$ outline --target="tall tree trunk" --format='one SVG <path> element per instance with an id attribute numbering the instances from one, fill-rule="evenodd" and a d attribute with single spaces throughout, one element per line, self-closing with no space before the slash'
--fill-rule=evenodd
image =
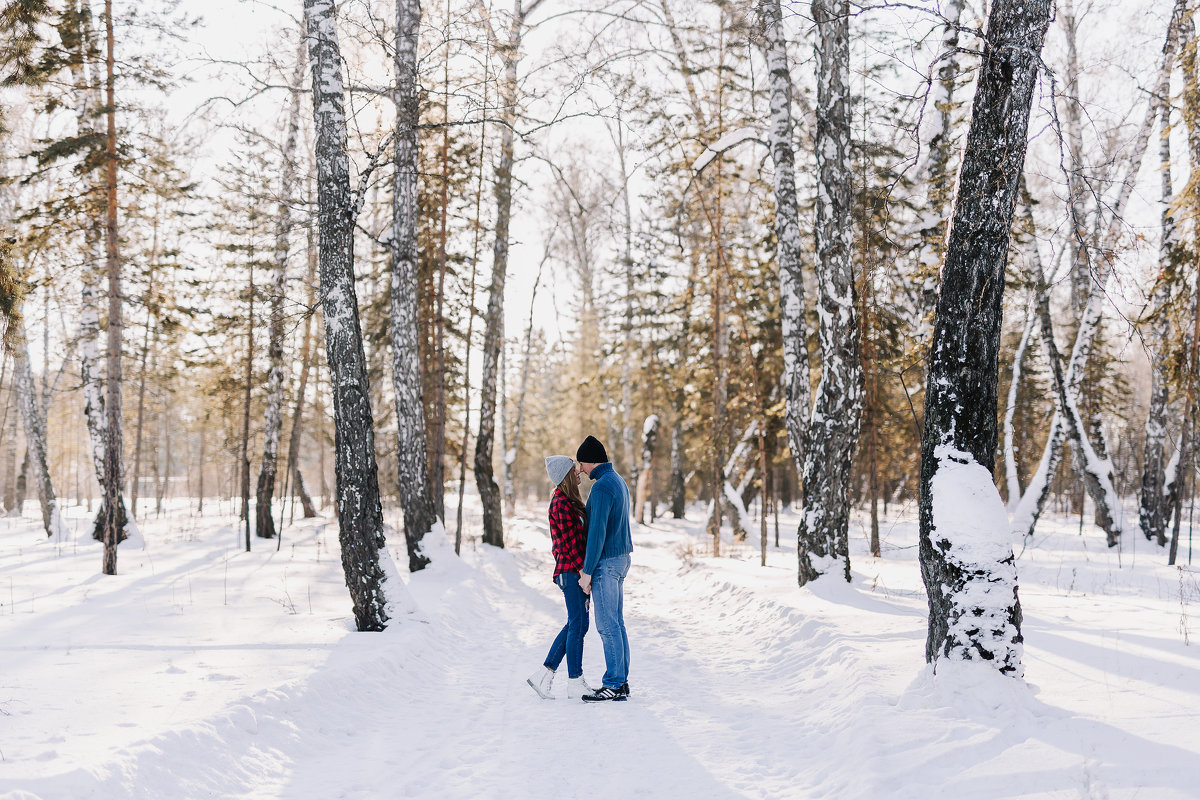
<path id="1" fill-rule="evenodd" d="M 105 0 L 106 60 L 106 147 L 105 170 L 106 224 L 105 229 L 108 293 L 104 473 L 103 487 L 106 507 L 113 512 L 123 505 L 121 493 L 123 453 L 122 432 L 122 380 L 121 347 L 123 327 L 121 277 L 119 246 L 117 181 L 117 136 L 115 118 L 115 45 L 112 0 Z M 117 546 L 123 533 L 117 513 L 110 513 L 105 519 L 103 574 L 115 575 L 117 567 Z"/>
<path id="2" fill-rule="evenodd" d="M 692 332 L 691 317 L 698 272 L 698 260 L 694 253 L 690 260 L 689 276 L 684 292 L 681 313 L 681 324 L 679 352 L 679 365 L 674 379 L 673 412 L 670 459 L 671 504 L 673 519 L 684 519 L 686 504 L 686 481 L 684 471 L 684 453 L 683 432 L 687 395 L 686 387 L 690 376 L 688 364 Z"/>
<path id="3" fill-rule="evenodd" d="M 293 495 L 300 498 L 304 518 L 316 517 L 317 513 L 303 479 L 300 466 L 300 455 L 303 427 L 303 413 L 307 388 L 312 362 L 312 328 L 314 315 L 317 250 L 314 239 L 314 226 L 310 225 L 307 234 L 308 267 L 305 282 L 307 288 L 306 307 L 309 311 L 306 315 L 300 354 L 301 369 L 292 416 L 292 428 L 289 436 L 286 472 L 291 478 Z"/>
<path id="4" fill-rule="evenodd" d="M 460 449 L 455 538 L 454 545 L 456 556 L 461 550 L 467 455 L 470 432 L 470 396 L 471 382 L 470 375 L 471 353 L 474 341 L 475 306 L 478 271 L 481 211 L 483 192 L 487 126 L 485 121 L 480 124 L 479 169 L 474 202 L 474 225 L 472 249 L 470 285 L 467 310 L 468 322 L 465 340 L 465 350 L 463 376 L 465 402 L 462 441 Z M 489 81 L 488 76 L 491 51 L 491 36 L 485 49 L 482 106 L 487 107 Z"/>
<path id="5" fill-rule="evenodd" d="M 450 165 L 450 123 L 449 112 L 450 94 L 449 70 L 451 41 L 448 36 L 445 43 L 446 51 L 443 63 L 443 121 L 440 158 L 442 167 L 441 182 L 437 299 L 435 309 L 435 367 L 433 441 L 430 448 L 429 467 L 429 480 L 435 515 L 445 523 L 445 512 L 446 406 L 446 385 L 447 381 L 445 331 L 445 282 L 448 269 L 448 234 Z M 450 0 L 446 0 L 445 14 L 448 26 L 452 14 Z"/>
<path id="6" fill-rule="evenodd" d="M 422 538 L 439 524 L 430 487 L 427 457 L 427 435 L 418 340 L 418 289 L 417 285 L 418 153 L 419 91 L 417 69 L 417 53 L 421 9 L 418 0 L 397 0 L 394 66 L 396 82 L 396 139 L 394 156 L 391 309 L 392 367 L 397 418 L 399 491 L 404 513 L 404 528 L 410 571 L 422 570 L 430 561 L 423 551 Z"/>
<path id="7" fill-rule="evenodd" d="M 517 75 L 522 37 L 526 16 L 537 8 L 543 0 L 534 0 L 525 8 L 521 0 L 515 0 L 507 42 L 495 44 L 504 64 L 505 73 L 500 85 L 501 119 L 501 138 L 498 163 L 495 172 L 496 216 L 492 282 L 490 287 L 483 352 L 479 432 L 477 437 L 474 460 L 475 478 L 483 508 L 483 542 L 498 547 L 504 547 L 500 489 L 495 480 L 492 461 L 495 429 L 497 370 L 503 339 L 503 306 L 508 259 L 512 198 L 512 172 L 513 168 L 517 95 Z"/>
<path id="8" fill-rule="evenodd" d="M 344 93 L 333 0 L 303 0 L 312 76 L 319 225 L 319 259 L 328 363 L 331 372 L 335 433 L 336 496 L 342 561 L 358 630 L 383 630 L 398 611 L 403 588 L 385 544 L 375 456 L 374 427 L 353 271 L 353 233 L 355 204 L 350 190 Z"/>
<path id="9" fill-rule="evenodd" d="M 1196 432 L 1200 427 L 1196 419 L 1200 412 L 1200 392 L 1197 387 L 1200 377 L 1200 269 L 1197 269 L 1192 300 L 1193 318 L 1188 343 L 1187 366 L 1184 384 L 1184 414 L 1174 496 L 1174 520 L 1168 555 L 1168 565 L 1175 565 L 1178 551 L 1182 513 L 1182 502 L 1187 493 L 1186 487 L 1195 470 L 1197 445 Z M 1183 105 L 1184 117 L 1187 122 L 1187 138 L 1192 177 L 1187 188 L 1187 200 L 1193 214 L 1200 213 L 1200 183 L 1196 179 L 1200 163 L 1200 50 L 1198 46 L 1193 12 L 1188 12 L 1182 22 L 1182 49 L 1180 63 L 1183 74 Z M 1193 226 L 1193 252 L 1200 252 L 1200 227 Z"/>
<path id="10" fill-rule="evenodd" d="M 1051 12 L 1051 0 L 994 0 L 988 22 L 984 50 L 952 218 L 931 347 L 922 442 L 919 557 L 930 608 L 926 660 L 935 664 L 940 660 L 986 660 L 1003 674 L 1022 675 L 1021 616 L 1016 573 L 1003 503 L 992 479 L 997 438 L 998 362 L 1005 271 L 1013 216 L 1025 157 L 1029 116 L 1042 45 Z"/>
<path id="11" fill-rule="evenodd" d="M 14 366 L 14 381 L 29 454 L 30 464 L 35 479 L 46 536 L 61 541 L 67 537 L 67 531 L 62 521 L 48 466 L 48 451 L 46 433 L 46 419 L 33 378 L 28 358 L 28 350 L 22 323 L 17 333 L 19 340 L 13 348 Z"/>
<path id="12" fill-rule="evenodd" d="M 278 454 L 284 397 L 284 304 L 286 295 L 289 242 L 292 225 L 291 208 L 296 181 L 295 160 L 300 117 L 300 95 L 305 65 L 303 36 L 301 42 L 291 83 L 291 95 L 285 141 L 282 153 L 279 200 L 277 214 L 273 259 L 275 271 L 270 303 L 270 324 L 268 348 L 269 367 L 265 416 L 263 455 L 256 486 L 256 535 L 261 538 L 275 538 L 276 532 L 272 511 L 276 475 L 278 470 Z"/>
<path id="13" fill-rule="evenodd" d="M 1164 547 L 1167 542 L 1166 529 L 1171 513 L 1166 464 L 1166 444 L 1170 415 L 1168 366 L 1166 354 L 1171 325 L 1167 305 L 1185 257 L 1178 234 L 1173 208 L 1175 200 L 1171 174 L 1170 127 L 1171 104 L 1164 98 L 1161 103 L 1160 141 L 1161 219 L 1160 272 L 1151 298 L 1152 314 L 1157 315 L 1152 323 L 1151 348 L 1151 394 L 1144 430 L 1145 441 L 1139 511 L 1140 527 L 1146 538 Z M 1183 0 L 1176 3 L 1177 14 L 1183 4 Z"/>
<path id="14" fill-rule="evenodd" d="M 249 448 L 251 405 L 253 377 L 254 329 L 255 325 L 254 310 L 256 288 L 254 278 L 254 259 L 249 261 L 248 305 L 246 339 L 245 373 L 243 411 L 243 421 L 239 472 L 242 503 L 240 518 L 244 521 L 245 548 L 247 552 L 251 552 L 251 523 L 249 510 L 250 490 L 250 469 Z"/>
<path id="15" fill-rule="evenodd" d="M 769 73 L 770 121 L 770 146 L 774 168 L 775 230 L 780 286 L 780 303 L 784 365 L 782 379 L 785 392 L 785 427 L 797 475 L 803 474 L 806 442 L 812 398 L 811 393 L 802 265 L 802 250 L 795 180 L 795 156 L 793 147 L 792 86 L 779 0 L 764 0 L 759 5 L 759 18 Z"/>
<path id="16" fill-rule="evenodd" d="M 851 259 L 851 213 L 849 60 L 849 0 L 813 0 L 812 9 L 817 26 L 818 102 L 815 144 L 819 177 L 816 223 L 822 371 L 808 437 L 802 491 L 804 510 L 798 535 L 798 584 L 803 585 L 829 570 L 839 560 L 843 561 L 845 580 L 850 581 L 848 545 L 850 471 L 858 441 L 862 410 L 863 378 L 859 356 L 853 267 Z"/>

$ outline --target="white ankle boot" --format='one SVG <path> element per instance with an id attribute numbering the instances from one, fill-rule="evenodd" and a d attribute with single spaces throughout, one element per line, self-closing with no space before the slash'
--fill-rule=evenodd
<path id="1" fill-rule="evenodd" d="M 555 672 L 543 666 L 527 679 L 527 682 L 534 691 L 543 699 L 555 699 L 551 693 L 551 687 L 555 674 Z"/>
<path id="2" fill-rule="evenodd" d="M 591 687 L 587 685 L 583 676 L 576 678 L 568 678 L 567 698 L 573 700 L 580 700 L 584 694 L 589 694 L 594 691 Z"/>

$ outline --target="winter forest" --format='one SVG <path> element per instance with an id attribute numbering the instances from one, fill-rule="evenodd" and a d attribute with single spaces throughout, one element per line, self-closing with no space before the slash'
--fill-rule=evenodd
<path id="1" fill-rule="evenodd" d="M 640 796 L 670 798 L 1200 798 L 1200 663 L 1194 643 L 1200 572 L 1192 566 L 1200 401 L 1200 5 L 1191 0 L 213 0 L 0 0 L 0 648 L 0 799 Z M 523 684 L 564 621 L 546 510 L 554 489 L 543 458 L 570 455 L 589 434 L 601 440 L 631 499 L 632 567 L 624 586 L 632 696 L 600 708 L 567 701 L 565 668 L 549 704 Z M 606 658 L 594 628 L 584 638 L 584 673 L 598 682 Z"/>

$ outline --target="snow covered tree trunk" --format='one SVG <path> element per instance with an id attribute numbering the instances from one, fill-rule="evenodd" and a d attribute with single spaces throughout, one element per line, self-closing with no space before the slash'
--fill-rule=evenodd
<path id="1" fill-rule="evenodd" d="M 18 333 L 19 340 L 13 348 L 14 382 L 32 469 L 37 489 L 46 536 L 62 542 L 67 536 L 67 531 L 63 523 L 49 472 L 47 454 L 46 421 L 41 407 L 28 358 L 28 350 L 22 325 Z"/>
<path id="2" fill-rule="evenodd" d="M 785 427 L 797 475 L 803 474 L 806 441 L 811 402 L 804 289 L 802 274 L 802 250 L 795 180 L 795 160 L 791 112 L 792 86 L 779 0 L 762 0 L 758 8 L 769 75 L 770 121 L 769 138 L 774 170 L 775 230 L 780 286 L 780 304 L 784 363 L 782 381 L 785 392 Z"/>
<path id="3" fill-rule="evenodd" d="M 103 487 L 106 507 L 112 512 L 122 506 L 121 489 L 123 475 L 122 402 L 122 380 L 121 347 L 123 328 L 121 274 L 119 247 L 117 180 L 118 155 L 115 116 L 115 45 L 112 0 L 105 0 L 106 60 L 106 135 L 105 172 L 106 222 L 105 229 L 108 302 L 106 370 L 106 414 Z M 117 513 L 109 513 L 105 520 L 104 552 L 102 568 L 104 574 L 115 575 L 117 567 L 117 546 L 123 534 Z"/>
<path id="4" fill-rule="evenodd" d="M 1004 279 L 1011 228 L 1026 153 L 1029 116 L 1042 46 L 1051 11 L 1051 0 L 994 0 L 989 17 L 977 87 L 950 228 L 931 347 L 921 459 L 919 559 L 930 605 L 926 660 L 986 660 L 1003 674 L 1022 675 L 1021 609 L 1017 593 L 1017 576 L 1004 507 L 992 478 L 997 437 L 997 387 Z"/>
<path id="5" fill-rule="evenodd" d="M 397 413 L 399 490 L 404 512 L 404 528 L 410 571 L 422 570 L 430 561 L 423 551 L 422 539 L 438 522 L 429 483 L 427 435 L 418 339 L 418 288 L 417 284 L 418 158 L 419 89 L 417 71 L 417 51 L 421 10 L 419 0 L 399 0 L 396 4 L 396 25 L 394 63 L 396 86 L 396 135 L 394 156 L 392 226 L 391 321 L 393 386 Z"/>
<path id="6" fill-rule="evenodd" d="M 1160 271 L 1151 300 L 1152 313 L 1158 314 L 1152 325 L 1151 347 L 1151 388 L 1144 434 L 1145 442 L 1139 508 L 1140 527 L 1144 536 L 1162 547 L 1167 543 L 1166 531 L 1171 511 L 1166 471 L 1166 440 L 1170 416 L 1168 367 L 1166 355 L 1170 333 L 1170 318 L 1165 307 L 1170 299 L 1172 279 L 1178 272 L 1184 258 L 1173 211 L 1174 194 L 1171 173 L 1170 130 L 1170 104 L 1164 101 L 1161 106 L 1160 143 L 1161 216 Z"/>
<path id="7" fill-rule="evenodd" d="M 654 494 L 654 479 L 653 460 L 659 435 L 659 418 L 657 414 L 650 414 L 644 421 L 642 433 L 642 462 L 636 492 L 636 507 L 634 515 L 639 523 L 645 523 L 645 509 L 649 504 L 650 514 L 650 522 L 654 523 L 656 508 L 656 498 Z"/>
<path id="8" fill-rule="evenodd" d="M 850 471 L 857 446 L 862 412 L 863 386 L 851 251 L 852 192 L 850 171 L 849 0 L 813 0 L 812 10 L 818 33 L 816 49 L 818 84 L 815 147 L 819 179 L 816 212 L 819 336 L 822 359 L 822 372 L 808 434 L 802 486 L 804 510 L 797 538 L 798 582 L 801 586 L 827 572 L 839 560 L 843 561 L 845 579 L 850 580 L 848 545 Z"/>
<path id="9" fill-rule="evenodd" d="M 501 493 L 495 479 L 492 461 L 495 430 L 497 371 L 504 334 L 503 308 L 509 248 L 509 233 L 512 205 L 512 173 L 514 154 L 517 90 L 517 74 L 525 16 L 539 5 L 542 0 L 534 0 L 528 8 L 523 8 L 522 0 L 514 0 L 508 40 L 496 45 L 504 64 L 504 76 L 500 83 L 501 135 L 498 161 L 495 170 L 496 215 L 492 278 L 485 321 L 479 427 L 474 456 L 475 479 L 483 507 L 483 542 L 498 547 L 504 547 Z"/>
<path id="10" fill-rule="evenodd" d="M 915 310 L 920 329 L 927 332 L 926 324 L 936 305 L 938 289 L 938 271 L 942 262 L 947 218 L 952 197 L 954 174 L 951 167 L 954 127 L 954 93 L 961 69 L 959 55 L 959 26 L 965 0 L 947 0 L 942 9 L 944 20 L 938 66 L 924 110 L 924 130 L 920 132 L 920 142 L 926 149 L 920 172 L 920 183 L 927 191 L 928 203 L 921 218 L 918 234 L 921 242 L 919 256 L 921 307 Z"/>
<path id="11" fill-rule="evenodd" d="M 353 273 L 353 200 L 350 189 L 344 90 L 333 0 L 303 0 L 312 76 L 319 231 L 319 263 L 327 355 L 334 411 L 336 500 L 343 567 L 359 631 L 383 630 L 396 609 L 391 608 L 402 586 L 385 544 L 374 442 L 374 428 Z"/>
<path id="12" fill-rule="evenodd" d="M 300 93 L 305 65 L 303 39 L 290 85 L 291 93 L 285 139 L 282 155 L 273 259 L 275 272 L 270 301 L 270 322 L 268 346 L 269 367 L 265 416 L 263 454 L 256 489 L 256 535 L 262 538 L 275 538 L 276 532 L 272 511 L 276 476 L 278 471 L 278 455 L 284 397 L 284 303 L 286 295 L 289 242 L 292 225 L 291 209 L 296 182 L 295 164 L 300 117 Z"/>
<path id="13" fill-rule="evenodd" d="M 1184 377 L 1184 413 L 1174 491 L 1174 520 L 1168 554 L 1168 565 L 1175 565 L 1179 546 L 1181 520 L 1183 515 L 1182 502 L 1195 469 L 1197 444 L 1196 432 L 1199 428 L 1196 417 L 1200 414 L 1200 391 L 1197 386 L 1200 376 L 1200 268 L 1195 273 L 1195 287 L 1191 299 L 1193 318 L 1190 332 L 1185 337 L 1188 351 L 1187 366 Z M 1183 75 L 1183 115 L 1187 125 L 1187 139 L 1192 176 L 1186 191 L 1188 205 L 1193 214 L 1200 212 L 1200 183 L 1196 179 L 1200 157 L 1200 56 L 1193 14 L 1188 13 L 1182 28 L 1182 49 L 1180 63 Z M 1200 226 L 1193 225 L 1193 252 L 1200 252 Z"/>

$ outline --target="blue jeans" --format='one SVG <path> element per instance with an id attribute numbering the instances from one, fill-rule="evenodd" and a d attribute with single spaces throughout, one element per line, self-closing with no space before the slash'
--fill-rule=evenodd
<path id="1" fill-rule="evenodd" d="M 569 619 L 552 644 L 544 664 L 549 670 L 557 670 L 565 655 L 567 661 L 569 678 L 577 678 L 582 676 L 582 660 L 584 637 L 589 628 L 588 615 L 588 598 L 580 588 L 578 573 L 563 573 L 556 578 L 555 582 L 563 592 Z"/>
<path id="2" fill-rule="evenodd" d="M 629 553 L 600 560 L 593 575 L 592 594 L 595 604 L 595 616 L 597 629 L 602 641 L 607 669 L 603 678 L 603 686 L 617 689 L 627 682 L 630 657 L 629 645 L 623 617 L 623 583 L 632 563 Z"/>

